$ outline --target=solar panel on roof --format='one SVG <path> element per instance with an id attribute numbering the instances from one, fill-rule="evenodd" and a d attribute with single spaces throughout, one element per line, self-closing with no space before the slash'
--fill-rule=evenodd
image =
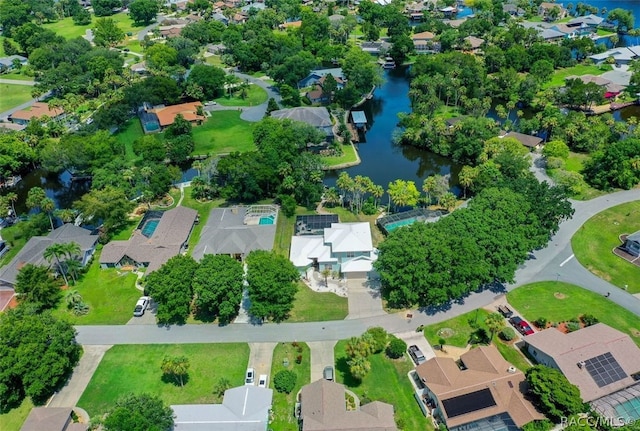
<path id="1" fill-rule="evenodd" d="M 451 418 L 487 408 L 495 406 L 496 404 L 489 388 L 484 389 L 441 401 L 443 405 L 448 417 Z"/>
<path id="2" fill-rule="evenodd" d="M 602 387 L 626 378 L 628 376 L 610 352 L 606 353 L 584 361 L 584 366 L 587 371 L 594 380 L 598 387 Z"/>
<path id="3" fill-rule="evenodd" d="M 331 227 L 331 223 L 338 223 L 339 219 L 337 214 L 325 214 L 321 215 L 301 215 L 296 217 L 295 234 L 297 235 L 322 234 L 323 229 Z"/>

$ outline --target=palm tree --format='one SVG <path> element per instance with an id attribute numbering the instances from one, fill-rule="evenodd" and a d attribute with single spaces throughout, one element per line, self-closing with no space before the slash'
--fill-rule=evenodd
<path id="1" fill-rule="evenodd" d="M 466 194 L 467 188 L 471 187 L 477 175 L 477 170 L 470 166 L 464 165 L 459 174 L 459 182 L 463 187 L 463 196 L 466 200 Z"/>
<path id="2" fill-rule="evenodd" d="M 195 160 L 192 164 L 192 168 L 195 169 L 196 169 L 198 175 L 197 175 L 198 177 L 201 176 L 201 170 L 203 169 L 204 165 L 204 163 L 200 160 Z"/>
<path id="3" fill-rule="evenodd" d="M 328 287 L 328 277 L 331 275 L 332 271 L 330 267 L 325 266 L 320 272 L 320 274 L 324 277 L 325 285 L 326 286 Z"/>
<path id="4" fill-rule="evenodd" d="M 82 303 L 83 298 L 82 297 L 78 290 L 74 289 L 75 290 L 70 290 L 66 292 L 65 297 L 65 301 L 67 304 L 68 308 L 72 308 L 77 304 Z"/>
<path id="5" fill-rule="evenodd" d="M 60 209 L 55 211 L 54 210 L 54 215 L 59 218 L 65 223 L 70 223 L 74 221 L 75 217 L 75 213 L 73 210 L 69 209 Z"/>
<path id="6" fill-rule="evenodd" d="M 505 326 L 505 322 L 504 317 L 499 313 L 495 312 L 488 315 L 485 320 L 485 323 L 488 329 L 490 330 L 491 334 L 490 340 L 493 340 L 495 333 L 501 330 Z"/>
<path id="7" fill-rule="evenodd" d="M 12 210 L 12 214 L 14 217 L 17 216 L 15 209 L 15 202 L 16 202 L 18 198 L 17 194 L 13 192 L 10 192 L 5 195 L 5 197 L 10 204 Z"/>
<path id="8" fill-rule="evenodd" d="M 178 357 L 165 357 L 162 362 L 161 369 L 164 374 L 170 375 L 174 377 L 183 388 L 184 385 L 184 378 L 188 376 L 188 371 L 190 366 L 189 359 L 185 356 L 180 356 Z"/>
<path id="9" fill-rule="evenodd" d="M 73 258 L 69 258 L 64 261 L 64 264 L 66 268 L 66 270 L 72 277 L 74 284 L 74 286 L 77 281 L 78 277 L 78 272 L 81 270 L 82 266 L 82 262 L 77 259 Z"/>
<path id="10" fill-rule="evenodd" d="M 422 190 L 426 193 L 427 197 L 427 206 L 431 204 L 432 199 L 431 194 L 436 189 L 437 185 L 437 180 L 435 176 L 429 176 L 423 181 Z"/>
<path id="11" fill-rule="evenodd" d="M 51 260 L 55 258 L 57 270 L 61 273 L 65 282 L 65 285 L 68 285 L 68 281 L 63 267 L 61 264 L 60 257 L 65 255 L 66 251 L 63 243 L 55 243 L 45 249 L 43 256 L 50 264 Z"/>
<path id="12" fill-rule="evenodd" d="M 440 199 L 440 205 L 446 209 L 449 212 L 455 208 L 457 202 L 457 198 L 454 194 L 450 192 L 446 192 Z"/>
<path id="13" fill-rule="evenodd" d="M 350 374 L 357 380 L 362 380 L 369 372 L 371 368 L 371 364 L 366 357 L 358 355 L 354 357 L 348 361 Z"/>
<path id="14" fill-rule="evenodd" d="M 46 212 L 49 218 L 52 232 L 54 229 L 53 219 L 52 214 L 55 209 L 55 205 L 54 201 L 50 198 L 46 198 L 40 202 L 40 207 L 42 211 Z"/>

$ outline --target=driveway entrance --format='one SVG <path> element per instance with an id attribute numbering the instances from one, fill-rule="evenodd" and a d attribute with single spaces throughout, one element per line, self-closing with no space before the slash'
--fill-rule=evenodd
<path id="1" fill-rule="evenodd" d="M 380 290 L 380 283 L 378 279 L 371 279 L 361 278 L 359 279 L 353 278 L 347 280 L 347 285 L 349 313 L 346 319 L 354 319 L 374 316 L 385 315 L 382 305 Z"/>

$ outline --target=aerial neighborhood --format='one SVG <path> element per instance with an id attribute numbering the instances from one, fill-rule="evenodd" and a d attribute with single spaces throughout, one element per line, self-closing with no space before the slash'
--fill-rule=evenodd
<path id="1" fill-rule="evenodd" d="M 640 431 L 640 26 L 640 4 L 631 1 L 449 0 L 0 0 L 0 431 Z"/>

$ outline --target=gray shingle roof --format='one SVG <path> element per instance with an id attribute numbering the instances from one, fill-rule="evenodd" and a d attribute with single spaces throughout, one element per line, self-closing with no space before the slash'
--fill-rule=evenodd
<path id="1" fill-rule="evenodd" d="M 92 235 L 89 230 L 67 223 L 57 228 L 46 236 L 40 236 L 32 237 L 12 260 L 10 263 L 0 270 L 0 281 L 11 285 L 15 284 L 17 275 L 20 269 L 26 264 L 41 265 L 50 265 L 43 255 L 44 251 L 50 246 L 54 244 L 61 244 L 73 242 L 77 243 L 80 247 L 82 254 L 94 247 L 98 240 L 98 235 Z"/>
<path id="2" fill-rule="evenodd" d="M 316 127 L 329 127 L 332 125 L 328 110 L 324 107 L 295 107 L 297 108 L 283 109 L 270 112 L 273 118 L 284 119 L 289 119 L 306 123 Z"/>
<path id="3" fill-rule="evenodd" d="M 85 430 L 88 428 L 86 424 L 74 424 L 70 423 L 72 410 L 71 408 L 57 408 L 35 407 L 30 412 L 21 429 L 21 431 L 63 431 L 72 429 L 77 430 Z"/>

